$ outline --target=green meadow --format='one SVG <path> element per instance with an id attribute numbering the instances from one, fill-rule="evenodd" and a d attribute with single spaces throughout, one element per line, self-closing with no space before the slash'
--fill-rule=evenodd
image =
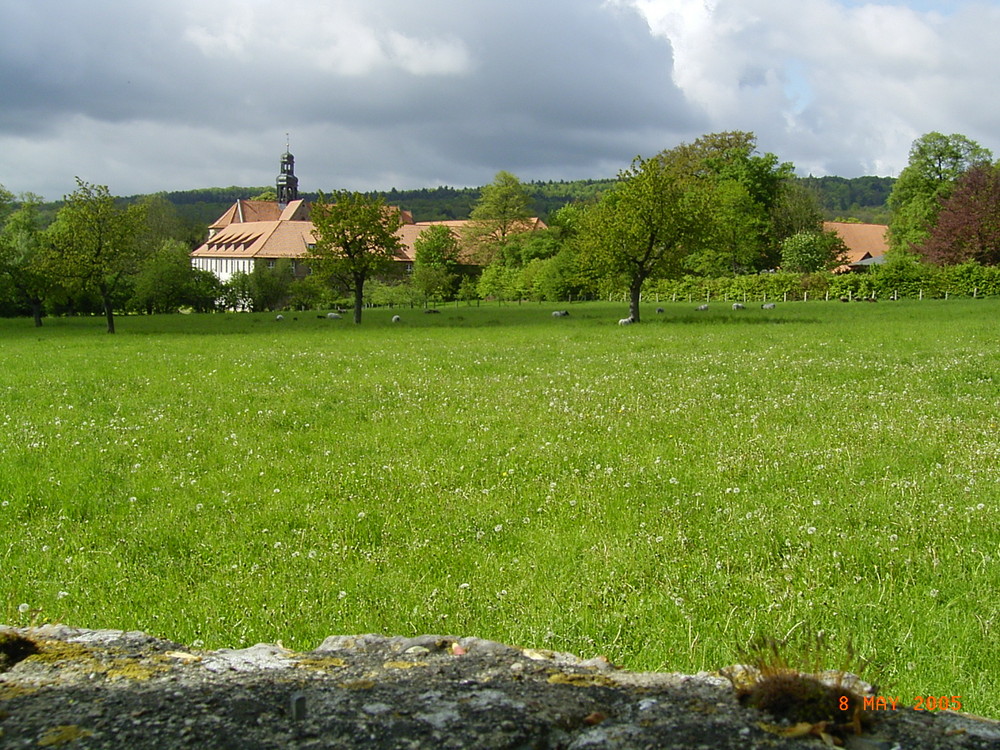
<path id="1" fill-rule="evenodd" d="M 551 304 L 450 306 L 431 316 L 416 310 L 367 310 L 362 326 L 307 314 L 122 317 L 112 337 L 99 319 L 50 319 L 38 330 L 25 320 L 0 320 L 0 622 L 138 629 L 199 647 L 240 647 L 263 641 L 309 650 L 331 633 L 474 635 L 525 646 L 605 656 L 632 670 L 694 671 L 731 665 L 751 639 L 826 636 L 821 668 L 840 668 L 851 648 L 870 663 L 861 674 L 912 706 L 916 696 L 961 696 L 964 711 L 1000 715 L 1000 299 L 863 303 L 790 303 L 735 312 L 721 302 L 700 313 L 690 304 L 645 305 L 642 325 L 619 327 L 625 305 L 572 304 L 569 318 L 553 319 Z"/>

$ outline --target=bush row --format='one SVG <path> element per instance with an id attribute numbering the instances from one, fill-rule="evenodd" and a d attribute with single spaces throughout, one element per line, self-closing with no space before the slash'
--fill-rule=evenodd
<path id="1" fill-rule="evenodd" d="M 953 266 L 933 266 L 908 262 L 871 266 L 869 271 L 843 274 L 821 273 L 804 274 L 776 273 L 715 278 L 685 276 L 679 279 L 650 281 L 644 290 L 644 298 L 662 301 L 746 300 L 751 301 L 853 298 L 928 298 L 1000 296 L 1000 267 L 984 266 L 974 262 Z"/>

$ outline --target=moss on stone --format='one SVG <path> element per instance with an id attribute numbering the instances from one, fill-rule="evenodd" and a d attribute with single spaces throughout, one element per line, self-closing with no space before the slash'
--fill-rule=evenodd
<path id="1" fill-rule="evenodd" d="M 347 664 L 344 659 L 336 657 L 304 657 L 296 661 L 298 666 L 302 668 L 324 671 L 325 670 L 345 667 Z"/>

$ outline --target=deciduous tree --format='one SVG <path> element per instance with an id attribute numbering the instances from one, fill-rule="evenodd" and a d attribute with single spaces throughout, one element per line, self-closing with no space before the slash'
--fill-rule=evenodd
<path id="1" fill-rule="evenodd" d="M 517 177 L 507 171 L 500 171 L 495 177 L 493 183 L 484 187 L 480 197 L 470 213 L 470 221 L 463 235 L 463 240 L 481 265 L 488 265 L 505 246 L 511 236 L 531 229 L 528 222 L 531 217 L 531 199 L 526 189 Z"/>
<path id="2" fill-rule="evenodd" d="M 459 240 L 448 226 L 438 224 L 423 230 L 414 242 L 414 251 L 413 284 L 425 298 L 447 298 L 453 293 L 458 277 L 456 270 L 459 260 L 460 249 Z"/>
<path id="3" fill-rule="evenodd" d="M 812 273 L 825 270 L 830 270 L 846 262 L 847 249 L 841 237 L 834 232 L 820 231 L 802 231 L 785 239 L 782 244 L 782 257 L 781 264 L 782 270 L 797 273 Z"/>
<path id="4" fill-rule="evenodd" d="M 52 244 L 51 265 L 61 277 L 78 280 L 85 289 L 90 288 L 99 295 L 107 323 L 107 333 L 115 333 L 114 308 L 116 295 L 131 275 L 135 274 L 151 248 L 144 247 L 139 240 L 144 228 L 145 209 L 137 204 L 119 208 L 106 186 L 92 185 L 77 178 L 78 189 L 65 198 L 65 204 L 59 211 L 49 234 Z"/>
<path id="5" fill-rule="evenodd" d="M 41 197 L 29 194 L 21 197 L 19 208 L 9 215 L 0 232 L 0 273 L 6 276 L 17 293 L 31 308 L 35 327 L 42 327 L 43 301 L 54 284 L 51 275 L 44 267 L 43 234 L 40 224 L 38 208 L 41 202 Z M 0 206 L 0 214 L 5 213 Z M 0 196 L 1 204 L 4 196 Z"/>
<path id="6" fill-rule="evenodd" d="M 629 289 L 629 308 L 631 320 L 639 322 L 642 285 L 647 279 L 681 274 L 686 251 L 699 241 L 698 232 L 703 226 L 706 207 L 704 200 L 705 191 L 700 189 L 684 150 L 674 149 L 647 159 L 637 157 L 629 168 L 620 172 L 618 182 L 587 213 L 580 235 L 582 262 L 595 268 L 604 276 L 614 275 L 624 279 Z"/>
<path id="7" fill-rule="evenodd" d="M 975 166 L 959 177 L 950 196 L 942 200 L 936 223 L 925 241 L 917 247 L 918 254 L 931 263 L 946 265 L 960 264 L 972 260 L 984 265 L 994 265 L 1000 263 L 1000 166 Z"/>
<path id="8" fill-rule="evenodd" d="M 315 230 L 315 243 L 308 256 L 314 272 L 342 281 L 352 290 L 354 298 L 354 323 L 361 323 L 364 300 L 364 284 L 371 276 L 389 266 L 401 250 L 401 240 L 398 234 L 401 224 L 400 211 L 385 205 L 382 199 L 355 192 L 341 191 L 333 194 L 330 201 L 321 193 L 311 209 L 311 217 Z"/>
<path id="9" fill-rule="evenodd" d="M 936 220 L 943 200 L 949 196 L 958 178 L 972 167 L 987 164 L 992 160 L 991 152 L 976 142 L 960 134 L 945 135 L 932 131 L 913 142 L 907 167 L 901 172 L 888 199 L 892 214 L 889 234 L 890 246 L 893 251 L 907 251 L 922 243 L 927 237 Z"/>

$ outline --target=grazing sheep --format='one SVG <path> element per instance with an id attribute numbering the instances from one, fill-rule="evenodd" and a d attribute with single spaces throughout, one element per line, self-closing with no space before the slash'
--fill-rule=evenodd
<path id="1" fill-rule="evenodd" d="M 704 304 L 699 306 L 696 308 L 696 311 L 706 311 L 710 308 L 708 304 Z"/>
<path id="2" fill-rule="evenodd" d="M 552 317 L 569 317 L 569 311 L 563 310 L 557 310 L 552 312 Z"/>
<path id="3" fill-rule="evenodd" d="M 841 296 L 840 299 L 841 302 L 850 302 L 850 298 L 846 296 Z"/>
<path id="4" fill-rule="evenodd" d="M 733 303 L 732 308 L 735 311 L 742 310 L 746 309 L 744 305 L 740 303 Z"/>
<path id="5" fill-rule="evenodd" d="M 401 317 L 398 315 L 394 315 L 391 320 L 391 322 L 396 323 L 402 322 L 401 321 Z"/>
<path id="6" fill-rule="evenodd" d="M 659 307 L 655 309 L 656 314 L 664 314 L 665 312 L 664 308 L 660 307 Z"/>
<path id="7" fill-rule="evenodd" d="M 328 319 L 341 319 L 341 315 L 335 312 L 331 312 L 324 316 Z"/>
<path id="8" fill-rule="evenodd" d="M 284 319 L 283 315 L 279 314 L 277 314 L 275 319 L 278 321 L 280 321 Z"/>
<path id="9" fill-rule="evenodd" d="M 426 314 L 439 314 L 440 311 L 436 309 L 430 308 L 429 309 L 425 309 L 424 312 Z"/>
<path id="10" fill-rule="evenodd" d="M 775 303 L 765 303 L 767 304 L 762 304 L 761 308 L 767 310 L 775 309 L 776 306 Z"/>
<path id="11" fill-rule="evenodd" d="M 633 318 L 629 316 L 618 321 L 618 325 L 622 326 L 629 325 L 633 324 L 635 322 Z"/>

